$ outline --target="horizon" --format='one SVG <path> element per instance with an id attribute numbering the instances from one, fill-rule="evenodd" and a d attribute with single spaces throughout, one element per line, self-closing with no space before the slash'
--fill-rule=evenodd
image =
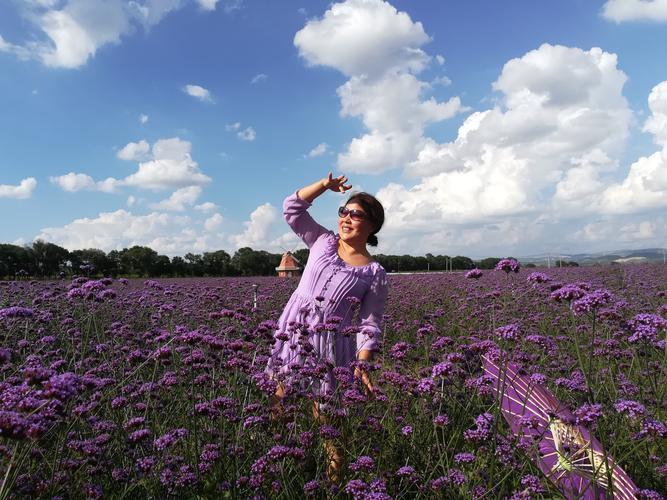
<path id="1" fill-rule="evenodd" d="M 230 254 L 245 246 L 274 253 L 304 247 L 282 219 L 282 200 L 295 190 L 325 176 L 328 171 L 349 176 L 354 189 L 377 195 L 388 215 L 374 252 L 389 255 L 460 255 L 479 260 L 489 256 L 570 255 L 667 248 L 667 69 L 658 63 L 667 44 L 667 10 L 658 2 L 629 0 L 565 1 L 553 6 L 522 0 L 504 6 L 490 0 L 460 5 L 371 0 L 256 2 L 244 0 L 175 0 L 165 3 L 119 0 L 34 0 L 0 4 L 0 149 L 0 210 L 11 215 L 0 222 L 2 240 L 24 246 L 39 238 L 69 249 L 97 248 L 107 252 L 140 244 L 168 256 L 224 250 Z M 310 213 L 325 227 L 336 228 L 336 208 L 345 197 L 327 193 L 316 201 Z"/>

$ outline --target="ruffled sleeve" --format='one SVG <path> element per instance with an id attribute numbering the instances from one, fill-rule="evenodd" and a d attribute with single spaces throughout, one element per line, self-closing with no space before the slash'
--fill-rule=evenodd
<path id="1" fill-rule="evenodd" d="M 283 201 L 283 214 L 287 223 L 292 229 L 303 241 L 310 248 L 321 235 L 329 231 L 317 223 L 307 211 L 312 204 L 298 197 L 295 191 Z"/>
<path id="2" fill-rule="evenodd" d="M 388 293 L 388 283 L 385 270 L 381 266 L 377 266 L 377 271 L 369 289 L 363 297 L 360 309 L 360 330 L 357 336 L 357 353 L 361 350 L 370 350 L 374 351 L 378 350 L 382 334 L 382 323 L 385 305 Z"/>

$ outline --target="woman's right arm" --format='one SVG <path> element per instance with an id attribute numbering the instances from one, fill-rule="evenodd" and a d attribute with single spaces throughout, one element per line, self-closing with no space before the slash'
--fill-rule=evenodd
<path id="1" fill-rule="evenodd" d="M 328 231 L 324 227 L 318 224 L 310 215 L 307 210 L 316 198 L 329 189 L 340 192 L 344 192 L 352 187 L 344 185 L 347 179 L 344 175 L 333 179 L 331 171 L 326 178 L 322 179 L 310 185 L 300 189 L 286 198 L 283 204 L 283 213 L 286 221 L 292 229 L 303 241 L 310 249 L 320 235 Z"/>

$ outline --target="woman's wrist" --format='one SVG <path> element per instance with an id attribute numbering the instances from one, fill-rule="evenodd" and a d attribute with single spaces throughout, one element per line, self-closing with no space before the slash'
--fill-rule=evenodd
<path id="1" fill-rule="evenodd" d="M 358 352 L 357 356 L 357 360 L 360 361 L 367 361 L 369 362 L 373 360 L 374 352 L 374 351 L 366 349 L 363 349 Z"/>

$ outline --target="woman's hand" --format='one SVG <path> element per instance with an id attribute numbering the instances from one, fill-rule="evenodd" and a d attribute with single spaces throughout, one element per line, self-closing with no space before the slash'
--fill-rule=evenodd
<path id="1" fill-rule="evenodd" d="M 357 363 L 354 370 L 354 375 L 355 379 L 360 380 L 364 386 L 367 395 L 370 396 L 373 394 L 373 386 L 371 382 L 367 371 L 361 367 L 368 363 L 372 362 L 374 354 L 374 352 L 370 350 L 363 349 L 358 352 L 357 358 L 358 362 L 363 362 L 361 363 Z"/>
<path id="2" fill-rule="evenodd" d="M 354 371 L 354 375 L 355 379 L 361 380 L 365 390 L 367 396 L 371 396 L 373 393 L 373 386 L 366 370 L 361 369 L 357 367 Z"/>
<path id="3" fill-rule="evenodd" d="M 342 175 L 334 178 L 332 175 L 332 172 L 328 172 L 328 177 L 323 180 L 322 184 L 325 189 L 329 189 L 336 192 L 344 192 L 352 188 L 352 185 L 346 185 L 347 180 L 348 180 L 346 176 Z"/>

